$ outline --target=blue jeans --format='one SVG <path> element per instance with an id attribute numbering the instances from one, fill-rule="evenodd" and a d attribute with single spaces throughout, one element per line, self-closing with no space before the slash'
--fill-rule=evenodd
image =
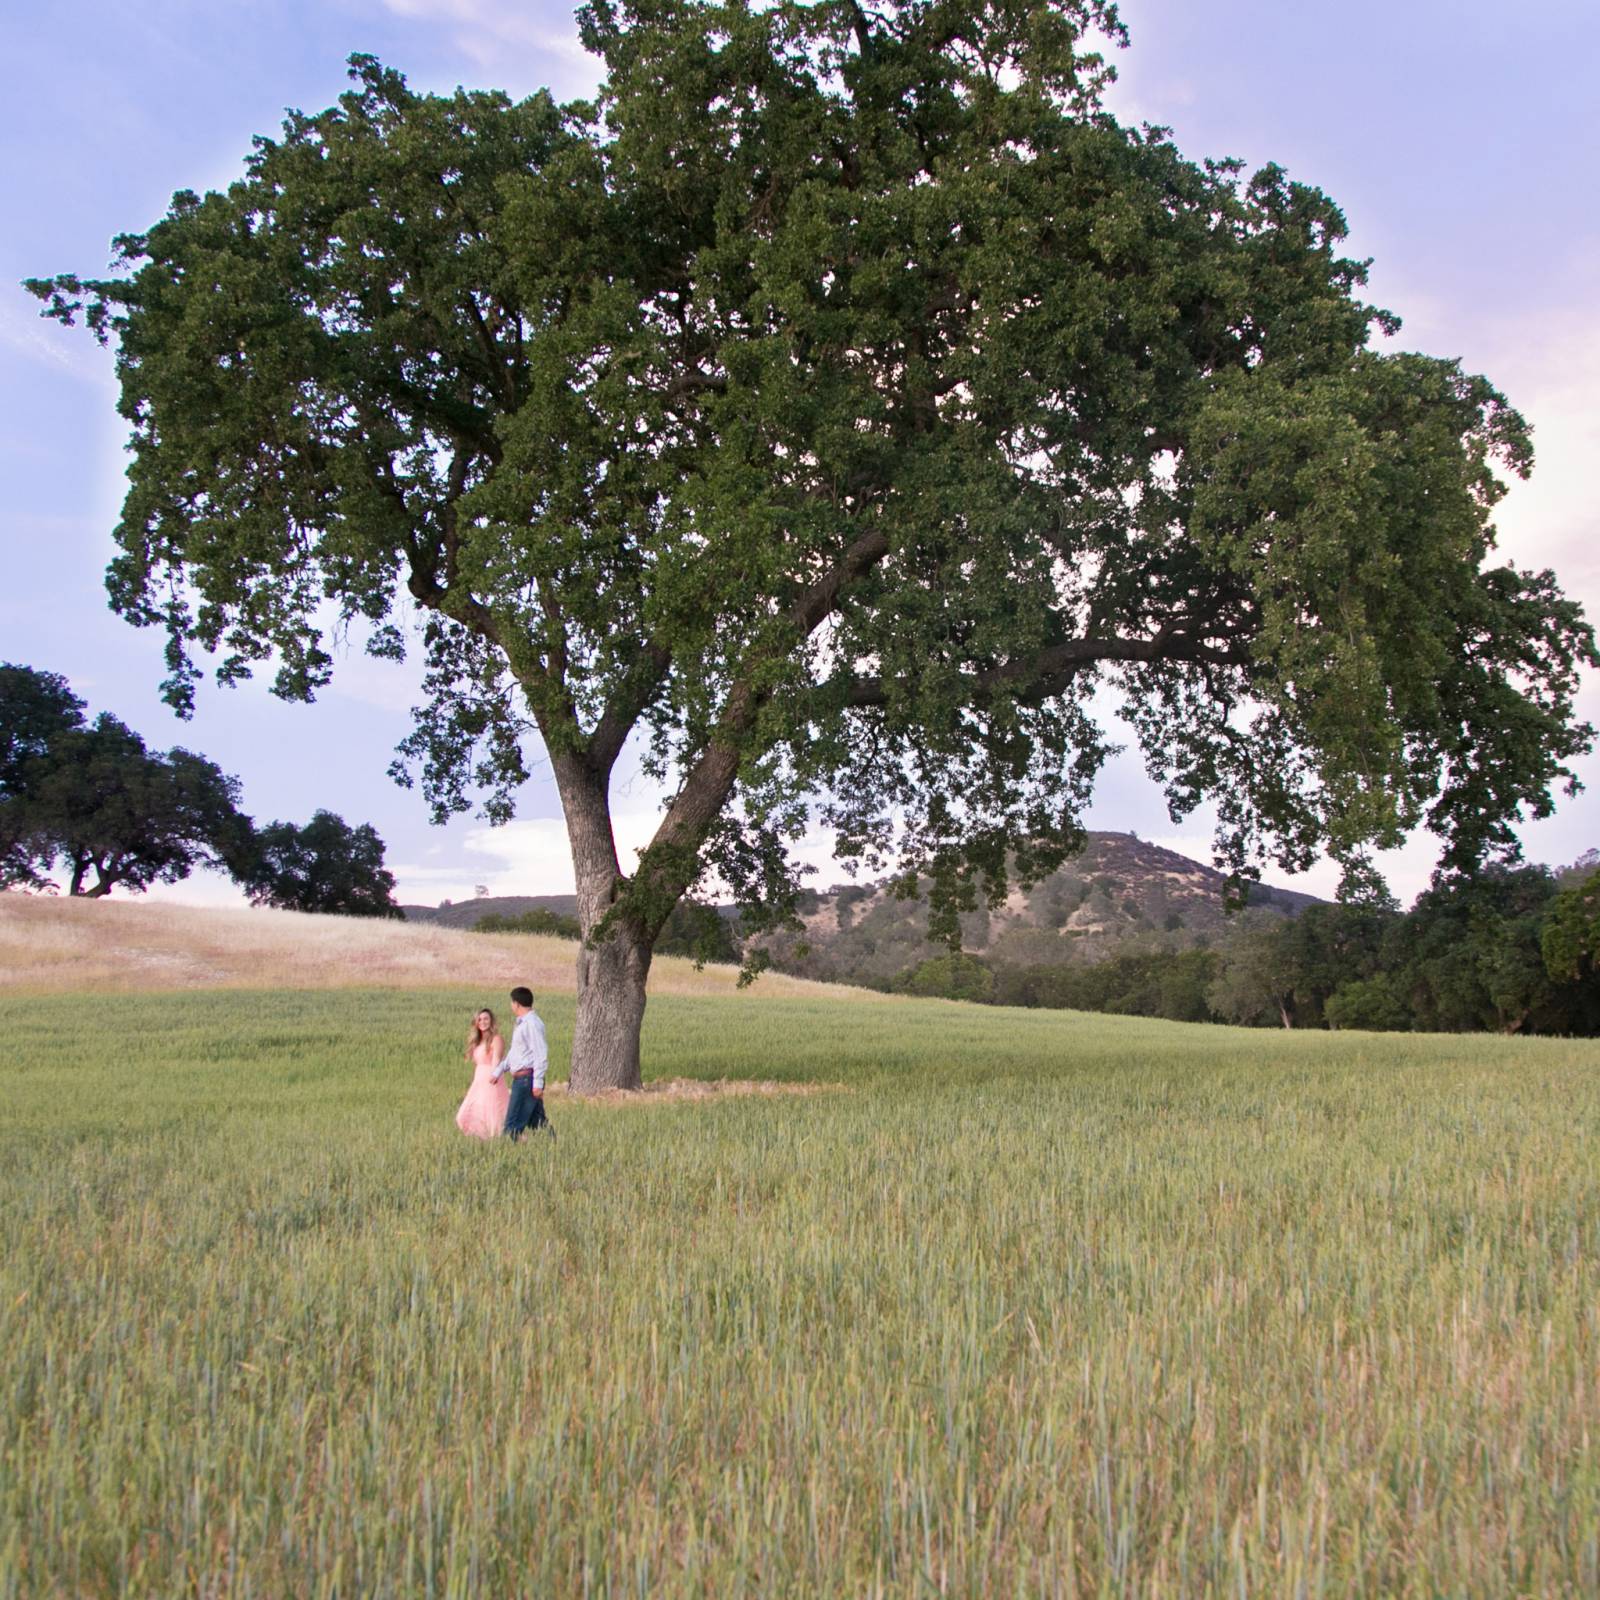
<path id="1" fill-rule="evenodd" d="M 534 1094 L 531 1075 L 512 1076 L 509 1102 L 503 1132 L 513 1140 L 518 1140 L 529 1127 L 536 1129 L 550 1125 L 544 1109 L 542 1097 Z"/>

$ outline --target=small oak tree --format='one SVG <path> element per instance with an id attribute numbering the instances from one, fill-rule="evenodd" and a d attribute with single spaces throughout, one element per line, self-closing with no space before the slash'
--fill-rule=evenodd
<path id="1" fill-rule="evenodd" d="M 109 590 L 126 617 L 167 627 L 175 703 L 193 695 L 192 646 L 221 652 L 224 682 L 275 656 L 278 693 L 308 698 L 329 675 L 328 624 L 366 619 L 376 652 L 397 654 L 413 618 L 427 656 L 427 697 L 403 754 L 439 817 L 482 799 L 491 818 L 510 815 L 530 722 L 546 750 L 567 818 L 581 923 L 573 1087 L 635 1085 L 651 946 L 678 898 L 709 874 L 776 916 L 793 885 L 783 854 L 815 795 L 847 858 L 893 862 L 931 884 L 936 927 L 1064 858 L 1106 747 L 1092 691 L 1117 686 L 1176 814 L 1216 799 L 1220 857 L 1240 874 L 1330 851 L 1361 881 L 1368 853 L 1426 821 L 1458 866 L 1511 846 L 1519 808 L 1541 814 L 1588 737 L 1571 704 L 1593 633 L 1550 575 L 1492 563 L 1496 468 L 1528 470 L 1528 432 L 1490 384 L 1447 361 L 1377 351 L 1368 336 L 1396 322 L 1365 303 L 1336 205 L 1277 169 L 1186 161 L 1160 130 L 1120 128 L 1098 103 L 1108 70 L 1084 38 L 1121 29 L 1110 0 L 911 0 L 622 5 L 596 0 L 579 17 L 607 72 L 596 106 L 477 93 L 427 97 L 361 56 L 354 90 L 320 115 L 293 114 L 225 193 L 178 195 L 164 220 L 120 241 L 121 273 L 33 282 L 51 314 L 114 339 L 134 457 Z M 617 858 L 609 805 L 610 774 L 632 735 L 671 788 L 657 834 L 630 873 Z"/>
<path id="2" fill-rule="evenodd" d="M 384 843 L 370 823 L 352 827 L 335 813 L 319 809 L 303 828 L 281 820 L 255 830 L 233 865 L 234 874 L 253 904 L 306 912 L 401 919 L 404 914 L 392 898 L 396 880 L 384 865 Z"/>
<path id="3" fill-rule="evenodd" d="M 41 835 L 29 803 L 32 782 L 43 769 L 39 764 L 57 738 L 82 727 L 84 703 L 72 692 L 65 677 L 11 663 L 0 663 L 0 887 L 46 888 L 55 853 L 53 845 Z"/>
<path id="4" fill-rule="evenodd" d="M 156 882 L 177 883 L 200 865 L 227 867 L 250 824 L 238 813 L 239 785 L 206 758 L 178 747 L 162 754 L 148 750 L 142 738 L 115 717 L 104 712 L 89 725 L 65 731 L 52 740 L 46 752 L 28 762 L 22 806 L 26 844 L 45 871 L 58 861 L 64 867 L 69 895 L 99 898 L 120 886 L 140 892 Z"/>

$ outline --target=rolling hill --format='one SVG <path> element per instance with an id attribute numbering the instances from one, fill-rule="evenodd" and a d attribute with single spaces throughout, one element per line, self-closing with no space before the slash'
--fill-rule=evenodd
<path id="1" fill-rule="evenodd" d="M 1224 875 L 1210 866 L 1127 833 L 1091 831 L 1084 851 L 1031 890 L 1014 889 L 1000 907 L 972 912 L 962 922 L 963 948 L 998 965 L 1090 964 L 1130 949 L 1182 950 L 1214 943 L 1251 921 L 1291 916 L 1319 901 L 1313 896 L 1265 885 L 1254 888 L 1248 910 L 1231 918 L 1224 908 Z M 924 901 L 898 899 L 883 885 L 838 885 L 823 892 L 808 892 L 801 904 L 804 932 L 768 936 L 764 941 L 780 972 L 831 982 L 878 984 L 896 977 L 940 951 L 927 940 L 928 911 Z M 570 916 L 577 910 L 573 895 L 483 897 L 432 907 L 405 905 L 407 920 L 467 929 L 488 913 L 515 916 L 538 907 Z"/>
<path id="2" fill-rule="evenodd" d="M 0 892 L 0 995 L 72 993 L 92 1009 L 108 995 L 147 991 L 375 988 L 413 990 L 467 987 L 491 999 L 518 981 L 529 984 L 540 997 L 574 992 L 576 948 L 571 941 L 539 935 L 474 933 L 451 927 L 260 909 L 205 908 L 135 899 L 78 899 Z M 736 968 L 710 965 L 699 971 L 686 959 L 662 955 L 651 965 L 651 995 L 734 996 Z M 859 990 L 831 988 L 773 973 L 753 990 L 765 998 L 802 998 L 831 994 L 845 1002 L 876 998 Z"/>
<path id="3" fill-rule="evenodd" d="M 962 920 L 962 948 L 998 967 L 1095 963 L 1132 949 L 1183 950 L 1215 943 L 1249 922 L 1293 916 L 1318 900 L 1312 896 L 1262 885 L 1253 889 L 1248 909 L 1230 917 L 1224 906 L 1225 875 L 1186 856 L 1124 833 L 1092 832 L 1083 851 L 1029 891 L 1014 887 L 1001 906 L 969 912 Z M 828 981 L 883 983 L 942 951 L 927 941 L 928 913 L 925 901 L 897 899 L 885 886 L 837 886 L 812 898 L 804 910 L 805 933 L 779 935 L 768 942 L 780 971 Z"/>

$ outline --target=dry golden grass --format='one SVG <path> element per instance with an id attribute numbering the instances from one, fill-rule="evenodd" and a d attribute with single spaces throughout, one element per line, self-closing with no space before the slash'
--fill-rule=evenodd
<path id="1" fill-rule="evenodd" d="M 41 897 L 0 893 L 0 992 L 20 994 L 80 991 L 168 991 L 201 988 L 297 989 L 494 986 L 523 982 L 538 992 L 573 992 L 576 945 L 554 937 L 467 932 L 427 925 L 262 910 L 202 908 L 163 903 Z M 687 959 L 660 957 L 653 965 L 650 987 L 654 994 L 709 995 L 735 993 L 736 969 L 725 966 L 697 970 Z M 872 992 L 767 974 L 756 992 L 789 997 L 820 995 L 865 1002 L 883 998 Z"/>

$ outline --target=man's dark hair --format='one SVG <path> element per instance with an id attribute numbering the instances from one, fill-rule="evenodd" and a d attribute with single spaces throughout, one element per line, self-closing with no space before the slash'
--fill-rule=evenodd
<path id="1" fill-rule="evenodd" d="M 510 991 L 510 999 L 514 1004 L 518 1004 L 531 1009 L 533 1002 L 533 996 L 531 990 L 524 986 L 517 986 Z"/>

